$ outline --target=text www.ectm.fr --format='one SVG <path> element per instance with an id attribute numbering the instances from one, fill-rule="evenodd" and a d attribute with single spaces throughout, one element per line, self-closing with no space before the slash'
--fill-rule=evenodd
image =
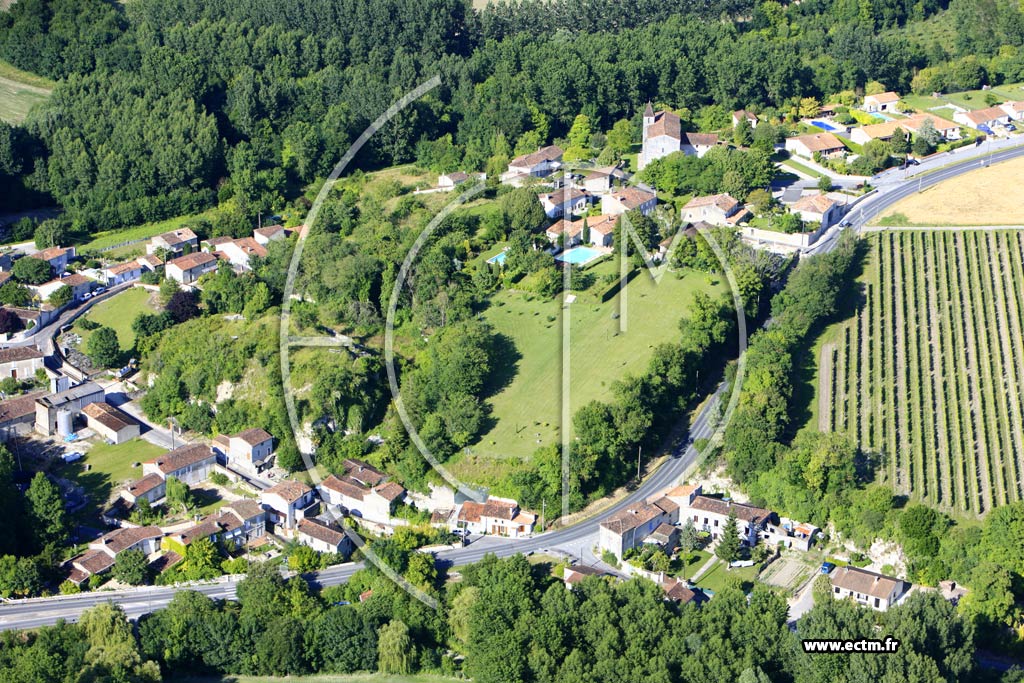
<path id="1" fill-rule="evenodd" d="M 899 649 L 900 641 L 888 635 L 884 640 L 868 639 L 815 639 L 802 641 L 803 648 L 806 653 L 894 653 Z"/>

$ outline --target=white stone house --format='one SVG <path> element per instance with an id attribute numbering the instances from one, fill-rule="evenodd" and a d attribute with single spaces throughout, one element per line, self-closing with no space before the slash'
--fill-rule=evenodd
<path id="1" fill-rule="evenodd" d="M 284 480 L 261 493 L 261 505 L 268 511 L 268 520 L 279 527 L 290 530 L 295 528 L 298 522 L 305 517 L 305 510 L 315 502 L 315 494 L 313 490 L 302 482 L 291 480 Z"/>
<path id="2" fill-rule="evenodd" d="M 0 378 L 11 378 L 23 380 L 34 378 L 36 371 L 44 367 L 44 355 L 34 347 L 26 346 L 0 349 Z"/>
<path id="3" fill-rule="evenodd" d="M 657 207 L 657 194 L 637 187 L 622 187 L 603 195 L 601 199 L 601 210 L 604 215 L 617 216 L 633 210 L 638 210 L 645 216 L 650 214 Z"/>
<path id="4" fill-rule="evenodd" d="M 900 98 L 898 94 L 892 91 L 888 91 L 878 94 L 865 96 L 862 106 L 863 110 L 868 113 L 889 112 L 897 112 L 898 103 Z"/>
<path id="5" fill-rule="evenodd" d="M 879 611 L 885 611 L 894 604 L 906 590 L 906 584 L 902 580 L 850 566 L 835 568 L 830 577 L 834 598 L 839 599 L 849 598 L 858 603 Z"/>
<path id="6" fill-rule="evenodd" d="M 682 220 L 684 224 L 688 223 L 692 224 L 701 221 L 713 225 L 725 225 L 730 224 L 741 208 L 740 202 L 727 193 L 708 196 L 694 197 L 682 208 Z"/>
<path id="7" fill-rule="evenodd" d="M 519 538 L 531 534 L 536 521 L 537 515 L 529 511 L 522 510 L 515 500 L 502 498 L 491 497 L 485 502 L 467 501 L 463 503 L 456 518 L 457 527 L 465 529 L 473 533 L 497 535 L 513 538 Z"/>
<path id="8" fill-rule="evenodd" d="M 220 435 L 213 440 L 224 455 L 226 460 L 229 464 L 257 472 L 264 468 L 268 459 L 274 452 L 272 435 L 260 428 L 252 428 L 233 435 Z"/>
<path id="9" fill-rule="evenodd" d="M 173 477 L 189 485 L 196 484 L 207 479 L 216 464 L 216 454 L 209 446 L 202 444 L 192 444 L 179 447 L 162 455 L 143 463 L 143 475 L 155 474 L 164 479 Z"/>
<path id="10" fill-rule="evenodd" d="M 205 273 L 215 270 L 217 266 L 217 258 L 207 252 L 194 252 L 187 255 L 168 261 L 165 267 L 165 273 L 167 277 L 181 284 L 191 284 L 195 282 Z"/>
<path id="11" fill-rule="evenodd" d="M 181 254 L 187 250 L 194 250 L 198 249 L 198 237 L 190 228 L 181 228 L 153 237 L 147 245 L 146 250 L 146 254 L 153 254 L 162 249 L 170 252 L 174 254 Z"/>

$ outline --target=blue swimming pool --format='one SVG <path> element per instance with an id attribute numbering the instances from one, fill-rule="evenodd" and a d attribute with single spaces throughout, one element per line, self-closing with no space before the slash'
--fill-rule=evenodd
<path id="1" fill-rule="evenodd" d="M 500 266 L 504 265 L 506 257 L 506 253 L 507 252 L 503 251 L 498 254 L 488 259 L 487 258 L 487 263 L 496 263 Z"/>
<path id="2" fill-rule="evenodd" d="M 603 252 L 595 248 L 580 246 L 565 251 L 555 257 L 558 262 L 569 263 L 575 265 L 581 265 L 589 262 L 603 255 Z"/>
<path id="3" fill-rule="evenodd" d="M 822 121 L 815 120 L 810 122 L 814 126 L 830 132 L 836 130 L 836 128 Z"/>
<path id="4" fill-rule="evenodd" d="M 888 115 L 881 112 L 873 112 L 873 116 L 880 118 L 884 121 L 892 121 L 896 119 Z"/>

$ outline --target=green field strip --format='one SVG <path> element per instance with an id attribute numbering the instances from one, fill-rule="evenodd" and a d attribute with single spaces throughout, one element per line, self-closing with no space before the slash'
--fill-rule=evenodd
<path id="1" fill-rule="evenodd" d="M 1020 283 L 1024 282 L 1024 274 L 1020 257 L 1019 243 L 1020 235 L 999 233 L 999 252 L 1005 264 L 1003 273 L 1004 281 L 1004 291 L 1009 293 L 1008 300 L 1010 310 L 1008 314 L 1014 339 L 1018 340 L 1014 350 L 1014 362 L 1018 392 L 1024 387 L 1024 350 L 1021 346 L 1024 340 L 1024 303 L 1021 299 Z M 1015 466 L 1018 473 L 1024 472 L 1024 447 L 1015 454 Z M 1020 411 L 1020 394 L 1016 393 L 1014 403 Z M 1023 489 L 1020 495 L 1024 495 Z"/>
<path id="2" fill-rule="evenodd" d="M 964 310 L 964 302 L 961 284 L 961 266 L 957 241 L 957 235 L 943 232 L 942 237 L 945 247 L 949 278 L 949 291 L 953 304 L 951 315 L 955 347 L 958 351 L 958 366 L 959 370 L 956 374 L 960 390 L 961 402 L 958 406 L 962 421 L 966 428 L 965 459 L 970 465 L 972 488 L 975 493 L 973 498 L 974 510 L 978 515 L 988 507 L 988 492 L 983 483 L 984 478 L 979 455 L 979 440 L 974 419 L 974 388 L 969 371 L 970 367 L 968 347 L 968 320 Z"/>
<path id="3" fill-rule="evenodd" d="M 940 447 L 935 419 L 936 406 L 933 388 L 934 360 L 932 349 L 932 326 L 933 314 L 925 283 L 924 274 L 930 272 L 926 264 L 926 255 L 923 248 L 923 233 L 911 232 L 911 247 L 915 288 L 914 297 L 919 313 L 917 320 L 917 379 L 922 397 L 921 408 L 918 412 L 921 422 L 921 441 L 925 460 L 925 474 L 929 496 L 937 506 L 948 505 L 949 492 L 945 489 L 949 485 L 948 474 L 946 478 L 942 477 L 941 462 L 949 455 Z"/>
<path id="4" fill-rule="evenodd" d="M 909 419 L 906 430 L 909 435 L 914 466 L 914 496 L 925 501 L 931 494 L 929 487 L 929 469 L 925 451 L 926 446 L 922 415 L 924 405 L 922 391 L 920 365 L 920 331 L 922 319 L 917 307 L 916 280 L 917 267 L 913 246 L 913 233 L 900 232 L 900 249 L 904 271 L 902 293 L 905 309 L 904 320 L 907 348 L 905 355 L 907 360 L 905 372 L 909 391 Z"/>
<path id="5" fill-rule="evenodd" d="M 968 264 L 971 270 L 976 329 L 980 331 L 980 356 L 987 361 L 980 365 L 985 379 L 983 383 L 987 400 L 984 405 L 988 445 L 987 451 L 994 478 L 995 496 L 1001 506 L 1008 501 L 1008 487 L 1007 474 L 1003 466 L 1002 454 L 1008 446 L 1003 439 L 1003 427 L 1008 421 L 1000 399 L 1005 394 L 1002 382 L 1001 364 L 997 350 L 993 346 L 991 337 L 998 322 L 991 308 L 992 294 L 982 271 L 982 257 L 978 244 L 980 240 L 980 234 L 972 231 L 969 235 Z"/>
<path id="6" fill-rule="evenodd" d="M 834 392 L 836 408 L 835 430 L 848 434 L 848 428 L 846 416 L 846 409 L 848 398 L 847 375 L 847 361 L 849 345 L 849 324 L 843 324 L 841 338 L 837 345 L 838 363 L 836 370 L 836 384 Z"/>
<path id="7" fill-rule="evenodd" d="M 870 444 L 871 412 L 872 401 L 871 390 L 874 379 L 871 369 L 870 344 L 871 338 L 871 310 L 870 285 L 869 283 L 859 318 L 859 339 L 857 376 L 858 416 L 859 427 L 857 436 L 859 443 Z"/>
<path id="8" fill-rule="evenodd" d="M 944 393 L 942 388 L 941 359 L 938 304 L 935 287 L 935 265 L 933 261 L 933 252 L 930 247 L 931 235 L 921 233 L 915 243 L 920 252 L 924 276 L 919 278 L 919 285 L 923 290 L 924 307 L 927 314 L 928 324 L 926 329 L 928 361 L 927 366 L 926 389 L 929 396 L 926 413 L 935 449 L 935 454 L 933 471 L 936 478 L 940 504 L 952 510 L 956 505 L 958 498 L 949 442 L 949 428 L 946 421 Z"/>
<path id="9" fill-rule="evenodd" d="M 1011 325 L 1008 315 L 1007 291 L 1004 279 L 1004 263 L 994 233 L 986 232 L 983 237 L 988 259 L 988 284 L 991 292 L 998 292 L 998 296 L 992 296 L 990 306 L 994 308 L 998 323 L 994 331 L 1000 347 L 998 357 L 1000 374 L 1004 390 L 999 392 L 1000 402 L 1008 419 L 1003 423 L 1004 447 L 1000 452 L 1004 469 L 1007 475 L 1007 497 L 1011 502 L 1021 499 L 1020 473 L 1017 467 L 1017 456 L 1022 451 L 1021 434 L 1021 415 L 1018 402 L 1008 397 L 1020 397 L 1010 333 Z"/>
<path id="10" fill-rule="evenodd" d="M 985 382 L 980 366 L 979 354 L 984 353 L 976 345 L 978 340 L 973 297 L 976 288 L 967 261 L 967 239 L 961 232 L 954 235 L 961 286 L 958 289 L 963 307 L 966 326 L 965 336 L 968 359 L 968 364 L 965 370 L 971 390 L 971 407 L 977 445 L 977 458 L 981 475 L 981 488 L 984 502 L 980 511 L 985 512 L 997 503 L 998 492 L 993 491 L 992 484 L 993 475 L 989 458 L 989 448 L 983 396 Z"/>
<path id="11" fill-rule="evenodd" d="M 897 313 L 900 308 L 897 296 L 896 263 L 893 253 L 895 246 L 895 233 L 886 233 L 883 251 L 886 262 L 886 269 L 889 275 L 887 282 L 886 296 L 888 313 L 886 326 L 889 348 L 887 369 L 889 374 L 889 395 L 885 406 L 888 419 L 889 443 L 892 465 L 892 480 L 894 488 L 903 492 L 902 483 L 904 473 L 902 463 L 905 454 L 900 444 L 900 403 L 901 397 L 899 389 L 900 381 L 896 363 L 900 356 L 897 331 Z"/>
<path id="12" fill-rule="evenodd" d="M 873 308 L 875 329 L 872 339 L 875 386 L 877 393 L 874 397 L 872 408 L 874 416 L 874 430 L 872 442 L 878 450 L 884 453 L 888 452 L 890 465 L 887 471 L 887 477 L 891 477 L 891 466 L 892 454 L 886 444 L 887 432 L 885 402 L 889 393 L 886 381 L 886 369 L 885 365 L 886 347 L 883 334 L 886 330 L 886 304 L 884 296 L 883 278 L 888 272 L 887 268 L 883 273 L 882 240 L 876 237 L 872 241 L 874 245 L 875 261 L 875 281 L 869 292 L 875 304 Z"/>
<path id="13" fill-rule="evenodd" d="M 905 294 L 904 261 L 902 250 L 902 233 L 895 233 L 893 245 L 894 298 L 897 304 L 895 314 L 896 365 L 895 370 L 897 379 L 896 408 L 896 422 L 895 426 L 902 468 L 898 473 L 898 488 L 908 494 L 913 492 L 915 485 L 915 463 L 910 442 L 910 424 L 908 416 L 909 389 L 907 385 L 908 378 L 907 367 L 907 341 L 906 322 L 907 318 Z"/>
<path id="14" fill-rule="evenodd" d="M 943 403 L 942 410 L 945 423 L 953 436 L 948 442 L 958 505 L 961 511 L 969 512 L 972 498 L 977 493 L 969 488 L 969 478 L 963 440 L 963 431 L 958 407 L 960 403 L 956 364 L 953 358 L 953 335 L 950 322 L 950 307 L 948 277 L 948 259 L 942 258 L 940 254 L 942 235 L 933 232 L 929 234 L 931 262 L 935 275 L 930 281 L 936 284 L 936 303 L 939 313 L 939 368 L 938 375 L 942 388 Z M 946 295 L 940 297 L 939 292 Z"/>

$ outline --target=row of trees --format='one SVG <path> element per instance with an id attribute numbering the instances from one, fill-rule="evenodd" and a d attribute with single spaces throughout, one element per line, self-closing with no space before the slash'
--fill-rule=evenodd
<path id="1" fill-rule="evenodd" d="M 186 212 L 232 197 L 249 217 L 296 195 L 296 186 L 326 173 L 360 131 L 398 97 L 438 72 L 445 83 L 404 111 L 376 135 L 360 163 L 411 160 L 419 140 L 442 142 L 421 153 L 437 168 L 484 168 L 503 153 L 499 140 L 522 141 L 522 152 L 566 135 L 571 154 L 605 150 L 609 159 L 625 152 L 621 139 L 644 100 L 669 102 L 697 125 L 710 124 L 721 113 L 741 106 L 787 110 L 802 98 L 856 89 L 873 79 L 903 91 L 917 68 L 929 65 L 928 55 L 901 34 L 876 35 L 875 26 L 894 26 L 932 14 L 939 3 L 920 3 L 912 14 L 893 2 L 873 2 L 871 11 L 848 12 L 842 3 L 781 7 L 772 2 L 759 4 L 752 20 L 741 25 L 719 22 L 720 13 L 750 15 L 747 2 L 667 3 L 559 2 L 556 10 L 532 1 L 474 13 L 456 0 L 431 0 L 429 10 L 410 0 L 334 0 L 322 6 L 303 2 L 285 12 L 257 3 L 142 2 L 125 9 L 94 0 L 84 5 L 66 0 L 31 0 L 0 15 L 0 56 L 23 68 L 62 79 L 52 99 L 27 121 L 24 134 L 0 135 L 0 171 L 53 194 L 82 229 L 125 225 Z M 560 18 L 574 18 L 562 41 L 548 39 Z M 597 23 L 593 31 L 580 31 L 582 15 Z M 658 7 L 638 13 L 630 4 Z"/>
<path id="2" fill-rule="evenodd" d="M 976 670 L 972 655 L 974 631 L 938 594 L 916 594 L 883 615 L 819 593 L 816 606 L 803 617 L 795 634 L 788 629 L 786 600 L 761 585 L 746 597 L 738 587 L 726 586 L 705 607 L 679 606 L 665 600 L 659 586 L 640 578 L 617 584 L 592 576 L 568 591 L 560 581 L 519 555 L 502 561 L 491 556 L 462 570 L 463 580 L 436 592 L 441 609 L 429 610 L 374 571 L 360 571 L 349 584 L 312 593 L 301 577 L 285 581 L 275 569 L 257 564 L 239 585 L 236 601 L 220 602 L 191 591 L 180 591 L 167 607 L 142 618 L 134 631 L 119 608 L 106 603 L 84 613 L 78 624 L 64 624 L 23 635 L 6 633 L 0 651 L 0 681 L 53 680 L 114 680 L 157 681 L 164 675 L 254 674 L 281 676 L 316 672 L 336 675 L 365 670 L 406 677 L 419 671 L 453 675 L 460 671 L 480 683 L 518 681 L 562 683 L 571 681 L 700 680 L 711 683 L 846 680 L 968 681 L 994 678 Z M 880 632 L 901 641 L 895 654 L 805 654 L 801 638 L 877 638 Z M 344 605 L 364 590 L 373 590 L 369 600 Z M 1020 680 L 1011 673 L 1004 681 Z"/>

